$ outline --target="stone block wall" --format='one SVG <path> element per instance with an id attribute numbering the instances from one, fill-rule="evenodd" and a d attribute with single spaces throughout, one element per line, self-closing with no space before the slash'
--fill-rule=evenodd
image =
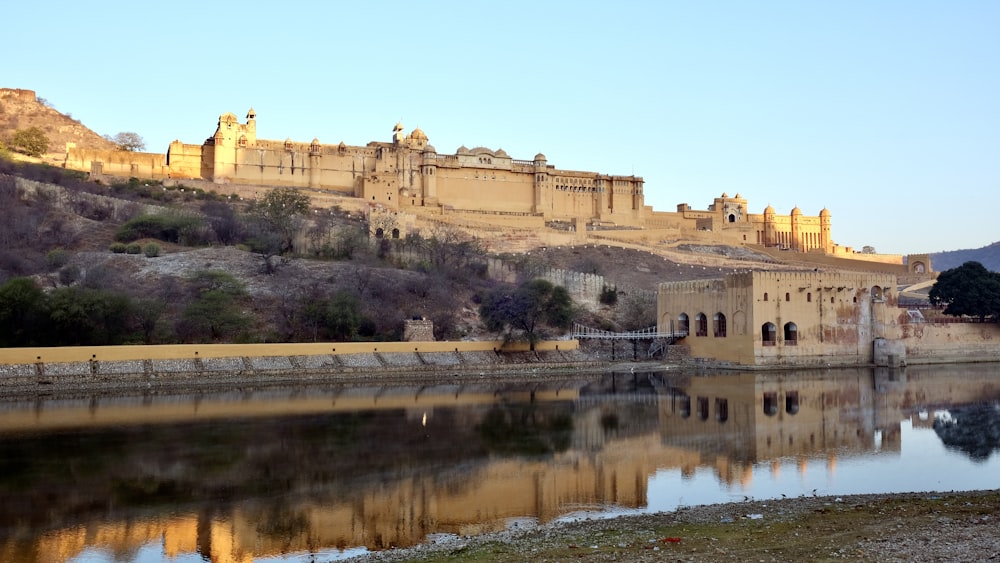
<path id="1" fill-rule="evenodd" d="M 590 274 L 555 268 L 523 267 L 513 263 L 497 259 L 489 259 L 487 266 L 488 275 L 494 280 L 515 284 L 518 280 L 527 278 L 534 279 L 540 278 L 565 288 L 576 303 L 591 308 L 598 307 L 601 293 L 606 284 L 605 278 L 597 274 Z"/>
<path id="2" fill-rule="evenodd" d="M 425 319 L 409 319 L 404 321 L 403 336 L 403 341 L 434 341 L 433 325 L 433 321 Z"/>

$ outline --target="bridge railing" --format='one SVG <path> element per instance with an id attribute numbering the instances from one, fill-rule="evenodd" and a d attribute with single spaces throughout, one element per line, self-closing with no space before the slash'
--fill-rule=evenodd
<path id="1" fill-rule="evenodd" d="M 578 339 L 634 340 L 657 339 L 670 339 L 674 340 L 688 336 L 687 330 L 660 332 L 657 326 L 652 326 L 641 330 L 622 332 L 615 332 L 589 327 L 575 322 L 572 337 Z"/>

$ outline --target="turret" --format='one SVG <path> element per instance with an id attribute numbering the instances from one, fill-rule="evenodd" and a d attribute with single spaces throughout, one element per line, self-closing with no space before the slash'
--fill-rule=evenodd
<path id="1" fill-rule="evenodd" d="M 831 234 L 831 215 L 828 209 L 824 207 L 819 213 L 821 228 L 822 245 L 824 252 L 831 253 L 833 250 L 833 244 Z"/>
<path id="2" fill-rule="evenodd" d="M 802 213 L 801 209 L 796 206 L 791 210 L 791 238 L 790 245 L 793 250 L 798 251 L 802 251 L 804 250 L 801 238 L 801 223 Z"/>
<path id="3" fill-rule="evenodd" d="M 763 242 L 765 246 L 773 246 L 777 244 L 775 217 L 775 209 L 769 204 L 764 211 L 764 238 Z"/>

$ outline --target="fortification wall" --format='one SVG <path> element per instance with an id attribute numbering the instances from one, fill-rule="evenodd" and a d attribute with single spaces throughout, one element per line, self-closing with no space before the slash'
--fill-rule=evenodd
<path id="1" fill-rule="evenodd" d="M 487 273 L 492 279 L 508 283 L 517 283 L 523 278 L 535 279 L 540 278 L 565 288 L 576 303 L 593 309 L 598 306 L 601 293 L 607 283 L 604 277 L 598 274 L 590 274 L 555 268 L 539 268 L 532 266 L 523 266 L 498 259 L 487 259 Z"/>
<path id="2" fill-rule="evenodd" d="M 59 209 L 64 209 L 74 212 L 80 212 L 81 208 L 100 209 L 102 214 L 117 221 L 125 221 L 141 213 L 156 213 L 165 211 L 165 208 L 137 203 L 132 201 L 101 195 L 69 190 L 57 185 L 42 183 L 15 177 L 15 184 L 26 196 L 35 197 L 46 200 Z"/>
<path id="3" fill-rule="evenodd" d="M 857 253 L 830 255 L 817 252 L 793 253 L 759 245 L 747 245 L 752 249 L 771 256 L 780 261 L 791 261 L 825 267 L 847 270 L 880 271 L 897 275 L 902 275 L 908 273 L 902 255 L 888 254 L 865 254 Z"/>
<path id="4" fill-rule="evenodd" d="M 906 348 L 906 363 L 953 363 L 976 362 L 1000 362 L 1000 323 L 915 323 L 901 325 L 901 340 Z"/>
<path id="5" fill-rule="evenodd" d="M 109 150 L 100 150 L 71 147 L 67 150 L 64 162 L 64 168 L 95 172 L 96 177 L 104 174 L 117 176 L 159 179 L 171 177 L 165 154 Z"/>

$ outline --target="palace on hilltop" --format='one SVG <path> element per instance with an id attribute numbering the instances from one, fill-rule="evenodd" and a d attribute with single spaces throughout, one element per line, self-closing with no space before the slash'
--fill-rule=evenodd
<path id="1" fill-rule="evenodd" d="M 762 213 L 751 213 L 748 201 L 739 194 L 716 197 L 706 209 L 694 209 L 686 203 L 677 205 L 676 211 L 656 211 L 645 204 L 643 178 L 636 176 L 558 169 L 541 152 L 530 159 L 516 159 L 501 149 L 459 147 L 454 154 L 439 154 L 419 127 L 407 133 L 397 122 L 388 141 L 372 141 L 365 145 L 325 144 L 314 138 L 310 143 L 257 138 L 257 113 L 251 108 L 242 122 L 233 112 L 220 115 L 214 134 L 199 145 L 173 141 L 165 154 L 122 152 L 68 147 L 64 166 L 90 172 L 94 176 L 151 178 L 198 185 L 221 192 L 255 194 L 272 187 L 291 187 L 307 191 L 317 201 L 338 198 L 386 214 L 431 216 L 464 215 L 501 224 L 517 220 L 519 226 L 538 230 L 548 226 L 578 233 L 601 231 L 606 239 L 614 232 L 623 240 L 692 240 L 714 244 L 739 245 L 903 265 L 903 256 L 860 256 L 850 248 L 836 245 L 831 236 L 831 213 L 826 209 L 807 217 L 797 206 L 783 216 L 768 204 Z M 920 267 L 929 269 L 929 262 L 923 259 Z"/>

